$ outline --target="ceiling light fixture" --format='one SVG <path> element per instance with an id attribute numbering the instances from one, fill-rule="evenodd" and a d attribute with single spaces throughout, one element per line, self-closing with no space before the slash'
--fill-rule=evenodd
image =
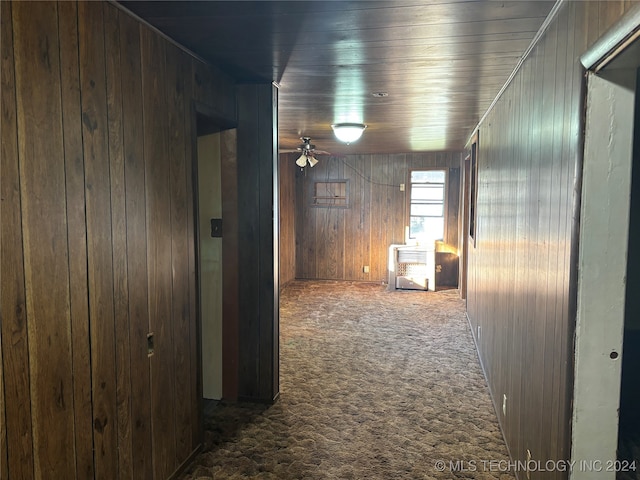
<path id="1" fill-rule="evenodd" d="M 341 123 L 331 125 L 335 135 L 339 140 L 347 144 L 353 143 L 359 139 L 367 127 L 368 126 L 360 123 Z"/>
<path id="2" fill-rule="evenodd" d="M 307 161 L 307 157 L 305 153 L 302 153 L 295 163 L 300 167 L 303 168 L 305 167 Z"/>
<path id="3" fill-rule="evenodd" d="M 309 166 L 311 167 L 315 166 L 318 162 L 318 160 L 310 153 L 306 151 L 305 150 L 295 162 L 300 168 L 304 168 L 308 162 Z"/>

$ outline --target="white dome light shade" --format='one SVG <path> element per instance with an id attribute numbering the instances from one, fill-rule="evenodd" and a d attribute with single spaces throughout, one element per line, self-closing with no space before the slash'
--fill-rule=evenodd
<path id="1" fill-rule="evenodd" d="M 348 144 L 352 143 L 358 140 L 362 135 L 364 131 L 367 126 L 363 124 L 355 123 L 343 123 L 332 125 L 333 130 L 336 137 L 341 141 Z"/>
<path id="2" fill-rule="evenodd" d="M 310 167 L 314 167 L 318 162 L 318 160 L 314 157 L 310 156 L 309 158 L 308 156 L 308 160 Z"/>

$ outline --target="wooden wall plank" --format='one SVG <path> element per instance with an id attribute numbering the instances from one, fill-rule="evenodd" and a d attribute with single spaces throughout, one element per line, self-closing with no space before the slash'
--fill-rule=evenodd
<path id="1" fill-rule="evenodd" d="M 143 123 L 141 55 L 140 46 L 140 24 L 128 16 L 120 14 L 120 30 L 121 82 L 128 87 L 122 89 L 124 162 L 126 217 L 128 296 L 131 375 L 132 380 L 131 389 L 131 439 L 134 446 L 132 464 L 133 478 L 150 480 L 153 476 L 151 437 L 152 438 L 151 426 L 150 368 L 147 353 L 147 334 L 149 330 L 148 283 L 147 274 L 147 237 L 145 169 L 144 160 L 144 127 Z"/>
<path id="2" fill-rule="evenodd" d="M 253 114 L 255 105 L 259 103 L 259 93 L 254 85 L 239 87 L 238 124 L 238 157 L 243 159 L 243 174 L 238 176 L 238 197 L 239 281 L 242 286 L 239 292 L 239 329 L 244 333 L 239 349 L 239 380 L 238 391 L 239 397 L 259 398 L 259 362 L 257 355 L 259 351 L 260 333 L 259 317 L 260 313 L 260 304 L 254 300 L 256 296 L 247 292 L 258 292 L 260 288 L 260 278 L 255 273 L 256 266 L 260 264 L 260 252 L 255 247 L 260 237 L 259 226 L 260 222 L 259 217 L 260 204 L 258 195 L 259 187 L 259 166 L 260 160 L 258 146 L 258 126 Z M 249 275 L 242 274 L 253 270 L 255 274 Z M 244 125 L 245 117 L 248 124 Z"/>
<path id="3" fill-rule="evenodd" d="M 238 179 L 237 134 L 236 128 L 220 132 L 222 207 L 222 213 L 224 221 L 224 232 L 222 240 L 223 258 L 223 390 L 223 399 L 236 400 L 238 396 L 239 330 L 239 273 L 238 202 L 238 193 L 237 189 Z"/>
<path id="4" fill-rule="evenodd" d="M 9 155 L 9 146 L 5 147 L 5 142 L 15 146 L 15 103 L 14 78 L 7 82 L 4 75 L 13 75 L 13 65 L 6 65 L 7 71 L 5 74 L 5 61 L 13 54 L 6 55 L 5 38 L 0 31 L 0 40 L 4 44 L 0 48 L 0 65 L 2 69 L 0 76 L 0 112 L 2 124 L 7 120 L 11 123 L 9 131 L 14 137 L 0 137 L 2 144 L 1 156 Z M 0 479 L 8 479 L 8 463 L 5 398 L 2 335 L 2 330 L 0 325 Z M 5 8 L 3 4 L 0 8 L 0 27 L 3 31 L 8 29 L 12 32 L 10 4 Z M 2 225 L 0 221 L 0 265 L 2 256 Z M 2 94 L 5 88 L 9 89 L 7 101 Z M 0 286 L 2 283 L 2 268 L 0 267 Z M 2 176 L 2 164 L 0 160 L 0 179 Z M 8 107 L 7 102 L 12 102 L 11 111 Z M 0 312 L 2 312 L 2 302 L 0 296 Z M 2 190 L 0 186 L 0 198 L 3 198 Z"/>
<path id="5" fill-rule="evenodd" d="M 108 140 L 109 132 L 107 105 L 103 11 L 102 3 L 82 3 L 78 3 L 79 23 L 80 80 L 82 95 L 82 110 L 85 169 L 87 240 L 91 345 L 94 430 L 94 457 L 96 478 L 115 478 L 118 473 L 116 388 L 114 294 L 112 227 L 109 150 Z"/>
<path id="6" fill-rule="evenodd" d="M 76 463 L 78 478 L 90 478 L 94 477 L 93 454 L 93 423 L 91 381 L 91 367 L 89 321 L 86 223 L 84 172 L 84 160 L 82 140 L 82 116 L 80 94 L 77 3 L 73 2 L 58 2 L 58 8 L 62 93 L 62 107 L 66 177 L 67 228 L 68 232 L 71 319 L 72 325 L 75 432 Z"/>
<path id="7" fill-rule="evenodd" d="M 5 397 L 14 400 L 5 404 L 2 413 L 6 420 L 6 432 L 8 448 L 6 471 L 15 479 L 33 479 L 34 471 L 32 436 L 32 421 L 30 396 L 29 341 L 27 331 L 27 317 L 21 220 L 17 117 L 13 43 L 12 6 L 11 2 L 1 2 L 0 52 L 1 60 L 1 87 L 0 94 L 2 121 L 1 137 L 0 174 L 0 215 L 2 222 L 0 233 L 0 275 L 2 279 L 2 288 L 0 292 L 0 308 L 2 312 L 2 356 Z"/>
<path id="8" fill-rule="evenodd" d="M 65 182 L 57 13 L 57 4 L 51 3 L 34 10 L 27 4 L 17 3 L 12 5 L 13 13 L 20 183 L 27 311 L 29 315 L 28 327 L 29 345 L 34 471 L 37 478 L 48 475 L 64 478 L 75 478 L 74 424 L 67 237 L 66 226 Z M 34 136 L 34 131 L 47 133 L 43 135 Z"/>
<path id="9" fill-rule="evenodd" d="M 280 283 L 282 287 L 295 278 L 295 241 L 296 237 L 295 232 L 295 210 L 296 205 L 295 188 L 296 188 L 295 177 L 297 167 L 293 154 L 285 154 L 279 156 L 279 197 L 280 239 L 281 239 L 279 248 L 280 254 Z"/>
<path id="10" fill-rule="evenodd" d="M 390 239 L 390 244 L 401 244 L 405 243 L 405 222 L 407 205 L 406 198 L 406 194 L 409 182 L 409 177 L 406 165 L 406 154 L 391 155 L 391 167 L 393 172 L 389 179 L 393 187 L 389 187 L 392 195 L 392 204 L 393 208 L 392 219 L 393 222 L 392 235 Z M 400 185 L 404 184 L 405 190 L 401 192 Z"/>
<path id="11" fill-rule="evenodd" d="M 12 52 L 4 51 L 8 46 L 4 46 L 5 38 L 0 31 L 0 40 L 3 44 L 0 48 L 0 66 L 2 70 L 0 76 L 0 119 L 3 123 L 8 120 L 10 124 L 8 131 L 11 136 L 5 138 L 0 135 L 2 146 L 0 152 L 3 157 L 9 154 L 9 146 L 5 147 L 5 143 L 15 147 L 16 138 L 15 133 L 16 129 L 15 122 L 15 101 L 14 78 L 6 81 L 4 76 L 9 75 L 13 76 L 13 65 L 5 65 L 5 61 L 12 57 Z M 2 348 L 2 329 L 0 325 L 0 479 L 8 479 L 8 463 L 5 398 L 4 375 Z M 10 4 L 6 9 L 3 4 L 0 8 L 0 27 L 3 31 L 8 30 L 12 33 Z M 2 250 L 2 224 L 0 221 L 0 286 L 2 282 L 2 270 L 1 266 Z M 2 94 L 7 87 L 8 95 L 6 100 Z M 0 160 L 0 179 L 2 176 L 2 164 Z M 3 198 L 1 184 L 0 180 L 0 198 Z M 2 312 L 2 301 L 0 295 L 0 312 Z M 12 50 L 12 39 L 10 47 Z M 5 74 L 5 66 L 7 71 Z"/>
<path id="12" fill-rule="evenodd" d="M 192 373 L 189 355 L 190 349 L 190 319 L 189 292 L 188 203 L 193 201 L 193 195 L 187 189 L 187 175 L 191 173 L 191 169 L 187 169 L 191 159 L 187 162 L 185 145 L 190 142 L 185 130 L 186 118 L 184 79 L 190 72 L 191 64 L 184 59 L 177 47 L 167 46 L 166 74 L 167 84 L 169 143 L 171 214 L 171 260 L 172 282 L 172 315 L 175 379 L 175 389 L 173 393 L 175 399 L 176 465 L 183 463 L 193 450 L 192 440 L 191 403 L 183 401 L 184 395 L 196 389 L 197 381 L 191 378 Z"/>
<path id="13" fill-rule="evenodd" d="M 115 347 L 117 430 L 118 476 L 123 479 L 133 478 L 133 452 L 131 414 L 131 353 L 127 265 L 126 198 L 124 155 L 124 146 L 121 62 L 119 12 L 113 5 L 104 4 L 104 14 L 108 131 L 108 144 L 110 175 L 111 216 L 113 255 L 113 284 L 115 327 Z"/>
<path id="14" fill-rule="evenodd" d="M 168 132 L 165 120 L 167 113 L 167 85 L 159 80 L 166 78 L 166 44 L 147 28 L 141 28 L 141 53 L 143 86 L 144 151 L 147 217 L 147 248 L 150 331 L 154 333 L 155 352 L 151 359 L 151 406 L 152 416 L 154 477 L 167 478 L 176 469 L 175 454 L 175 424 L 174 420 L 175 404 L 175 374 L 173 356 L 173 330 L 171 322 L 172 304 L 171 239 L 171 206 L 169 173 L 170 167 L 168 155 Z"/>
<path id="15" fill-rule="evenodd" d="M 193 79 L 191 75 L 187 75 L 184 79 L 185 105 L 185 155 L 187 174 L 186 179 L 187 191 L 190 196 L 187 206 L 187 234 L 189 306 L 190 317 L 189 328 L 189 357 L 191 376 L 191 380 L 194 384 L 189 396 L 191 434 L 192 432 L 192 444 L 194 448 L 201 444 L 204 428 L 202 417 L 201 399 L 203 398 L 202 387 L 201 353 L 200 330 L 200 318 L 198 298 L 197 264 L 196 249 L 197 238 L 196 215 L 198 194 L 194 185 L 197 185 L 197 124 L 195 108 L 193 100 Z"/>

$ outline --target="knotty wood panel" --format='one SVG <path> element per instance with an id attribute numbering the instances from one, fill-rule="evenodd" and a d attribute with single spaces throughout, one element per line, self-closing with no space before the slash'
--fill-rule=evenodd
<path id="1" fill-rule="evenodd" d="M 14 400 L 3 404 L 5 409 L 0 414 L 5 417 L 8 452 L 7 467 L 13 478 L 20 479 L 32 478 L 34 465 L 32 446 L 32 415 L 30 405 L 29 339 L 27 333 L 27 319 L 24 262 L 22 249 L 23 239 L 21 224 L 20 197 L 20 177 L 18 162 L 16 95 L 14 68 L 13 35 L 11 3 L 2 1 L 1 6 L 1 88 L 2 116 L 0 169 L 2 173 L 0 177 L 0 217 L 2 221 L 0 232 L 0 275 L 2 279 L 1 297 L 2 325 L 2 355 L 5 397 Z"/>
<path id="2" fill-rule="evenodd" d="M 35 10 L 26 4 L 18 2 L 12 5 L 14 36 L 14 50 L 18 135 L 18 148 L 26 301 L 30 362 L 30 379 L 34 468 L 34 474 L 38 479 L 45 475 L 72 479 L 77 474 L 75 470 L 73 397 L 68 259 L 66 223 L 64 151 L 62 135 L 57 8 L 55 3 L 42 4 Z M 46 132 L 37 143 L 31 140 L 35 129 Z"/>
<path id="3" fill-rule="evenodd" d="M 281 164 L 288 160 L 294 166 L 283 164 L 282 169 L 291 168 L 298 169 L 296 179 L 296 278 L 354 280 L 384 282 L 388 281 L 388 248 L 390 244 L 404 243 L 405 227 L 408 223 L 407 198 L 410 169 L 439 168 L 448 170 L 446 243 L 458 248 L 458 217 L 461 152 L 434 152 L 418 154 L 349 155 L 342 157 L 320 157 L 319 163 L 313 168 L 306 167 L 302 173 L 294 163 L 296 158 L 283 156 Z M 349 208 L 332 207 L 328 208 L 311 206 L 315 181 L 347 180 L 349 184 Z M 399 189 L 403 182 L 407 189 L 403 192 Z M 369 266 L 369 273 L 364 273 L 363 266 Z"/>
<path id="4" fill-rule="evenodd" d="M 126 211 L 125 188 L 122 89 L 121 78 L 119 74 L 121 59 L 119 21 L 119 11 L 111 5 L 104 4 L 104 11 L 108 126 L 108 140 L 110 167 L 111 199 L 111 220 L 113 243 L 113 251 L 115 338 L 117 433 L 118 455 L 118 474 L 120 478 L 133 478 L 133 453 L 131 415 L 131 347 L 129 327 L 127 257 L 126 246 Z"/>
<path id="5" fill-rule="evenodd" d="M 0 404 L 0 475 L 4 478 L 168 478 L 198 447 L 200 441 L 195 253 L 193 212 L 192 145 L 193 59 L 110 3 L 99 2 L 2 2 L 2 104 L 0 272 L 2 287 L 0 395 L 12 401 Z M 235 94 L 227 78 L 202 63 L 199 93 L 227 123 L 235 121 Z M 147 350 L 147 334 L 154 329 L 157 339 L 152 378 Z"/>
<path id="6" fill-rule="evenodd" d="M 105 72 L 105 40 L 103 20 L 103 9 L 101 3 L 78 3 L 80 58 L 80 83 L 82 94 L 83 143 L 85 162 L 85 187 L 87 222 L 87 240 L 89 291 L 93 404 L 94 426 L 94 456 L 96 476 L 110 478 L 117 476 L 118 462 L 115 345 L 114 281 L 111 207 L 109 141 Z"/>
<path id="7" fill-rule="evenodd" d="M 141 54 L 143 83 L 146 87 L 143 91 L 143 112 L 145 135 L 144 139 L 147 218 L 147 248 L 150 332 L 154 334 L 155 352 L 151 359 L 151 406 L 154 438 L 153 449 L 154 477 L 166 478 L 176 469 L 175 454 L 175 377 L 173 353 L 173 331 L 171 321 L 172 308 L 171 223 L 170 173 L 170 162 L 168 152 L 168 126 L 164 119 L 167 114 L 167 95 L 168 85 L 157 81 L 158 78 L 166 78 L 166 65 L 165 61 L 166 44 L 149 30 L 141 29 Z"/>
<path id="8" fill-rule="evenodd" d="M 580 167 L 580 140 L 581 68 L 576 59 L 630 6 L 625 2 L 567 2 L 498 102 L 480 127 L 476 248 L 470 245 L 467 307 L 482 361 L 511 454 L 518 460 L 526 460 L 526 450 L 530 450 L 534 460 L 556 460 L 569 458 L 573 326 L 575 305 L 571 246 L 574 242 L 575 173 Z M 566 478 L 566 472 L 549 472 L 549 478 Z M 507 395 L 507 416 L 502 415 L 502 396 Z"/>
<path id="9" fill-rule="evenodd" d="M 197 382 L 191 380 L 191 375 L 195 376 L 196 372 L 192 372 L 189 358 L 190 344 L 189 326 L 190 322 L 189 290 L 188 231 L 188 203 L 193 202 L 187 191 L 187 176 L 191 174 L 191 168 L 187 168 L 186 153 L 186 145 L 190 139 L 187 135 L 185 117 L 191 111 L 185 112 L 185 96 L 184 79 L 190 71 L 191 65 L 180 53 L 176 47 L 167 46 L 167 65 L 169 128 L 169 146 L 171 193 L 171 244 L 173 302 L 172 307 L 172 316 L 175 368 L 175 394 L 176 466 L 188 457 L 192 450 L 192 428 L 190 414 L 191 404 L 182 400 L 184 396 L 182 392 L 188 392 Z"/>
<path id="10" fill-rule="evenodd" d="M 88 289 L 84 160 L 82 140 L 82 119 L 79 70 L 77 5 L 73 2 L 58 2 L 58 13 L 60 44 L 62 116 L 63 126 L 66 178 L 67 222 L 69 254 L 70 298 L 72 329 L 76 457 L 77 473 L 79 477 L 90 478 L 94 476 L 93 443 L 93 417 L 92 408 Z"/>
<path id="11" fill-rule="evenodd" d="M 140 51 L 140 36 L 138 23 L 126 15 L 120 15 L 120 49 L 121 61 L 120 66 L 121 82 L 128 87 L 122 89 L 124 170 L 125 182 L 127 252 L 128 302 L 131 374 L 131 440 L 134 445 L 132 463 L 133 477 L 148 480 L 153 476 L 152 461 L 150 400 L 150 374 L 146 346 L 149 321 L 147 270 L 147 242 L 145 192 L 144 149 L 143 140 L 144 134 L 142 110 L 142 81 Z"/>

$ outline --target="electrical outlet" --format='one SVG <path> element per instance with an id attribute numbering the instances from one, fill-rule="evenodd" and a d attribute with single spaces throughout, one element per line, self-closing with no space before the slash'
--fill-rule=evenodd
<path id="1" fill-rule="evenodd" d="M 507 410 L 507 398 L 506 394 L 503 394 L 503 402 L 502 406 L 503 416 L 505 416 L 506 418 Z"/>
<path id="2" fill-rule="evenodd" d="M 365 273 L 369 273 L 370 269 L 371 268 L 367 265 L 363 266 L 363 272 Z"/>
<path id="3" fill-rule="evenodd" d="M 400 191 L 403 191 L 401 192 L 405 191 L 405 185 L 406 184 L 402 183 L 400 185 Z"/>
<path id="4" fill-rule="evenodd" d="M 531 471 L 529 468 L 529 465 L 532 459 L 531 451 L 528 448 L 526 451 L 527 454 L 526 457 L 527 462 L 526 467 L 526 476 L 528 480 L 530 480 L 531 476 L 530 477 Z"/>

